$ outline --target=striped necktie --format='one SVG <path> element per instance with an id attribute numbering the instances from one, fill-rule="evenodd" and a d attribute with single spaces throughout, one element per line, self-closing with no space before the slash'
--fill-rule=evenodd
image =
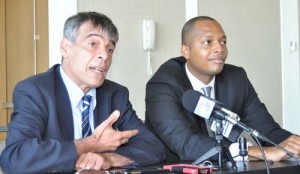
<path id="1" fill-rule="evenodd" d="M 211 86 L 205 86 L 207 87 L 203 87 L 202 89 L 205 96 L 210 97 L 211 96 L 211 92 L 212 88 Z"/>
<path id="2" fill-rule="evenodd" d="M 91 135 L 91 128 L 89 122 L 89 115 L 90 105 L 92 98 L 92 96 L 88 95 L 84 95 L 82 99 L 83 103 L 82 120 L 82 138 L 86 137 L 87 136 Z"/>

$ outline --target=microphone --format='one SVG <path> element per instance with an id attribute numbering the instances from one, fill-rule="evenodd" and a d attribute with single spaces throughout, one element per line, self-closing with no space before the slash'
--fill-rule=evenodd
<path id="1" fill-rule="evenodd" d="M 247 146 L 246 138 L 242 137 L 240 137 L 238 141 L 239 141 L 239 155 L 242 156 L 243 156 L 243 157 L 248 155 Z"/>
<path id="2" fill-rule="evenodd" d="M 220 115 L 221 117 L 225 117 L 225 115 L 227 115 L 237 120 L 240 120 L 240 117 L 235 113 L 225 108 L 221 107 L 222 103 L 218 101 L 206 96 L 199 92 L 195 90 L 187 90 L 183 95 L 182 100 L 183 104 L 186 109 L 190 111 L 195 112 L 195 114 L 200 116 L 206 119 L 209 119 L 212 113 L 213 109 L 220 111 L 224 116 Z M 220 118 L 223 120 L 225 119 Z"/>
<path id="3" fill-rule="evenodd" d="M 199 116 L 204 117 L 202 118 L 208 119 L 213 115 L 221 120 L 226 120 L 224 116 L 228 116 L 240 121 L 240 117 L 236 114 L 222 107 L 221 108 L 222 103 L 206 96 L 197 91 L 193 90 L 187 90 L 183 95 L 182 101 L 183 105 L 187 110 L 192 112 Z M 223 121 L 223 128 L 224 128 L 222 133 L 224 137 L 228 138 L 230 141 L 235 142 L 239 134 L 233 133 L 235 134 L 231 134 L 231 132 L 233 128 L 233 124 L 227 121 Z M 215 133 L 216 125 L 216 121 L 214 121 L 211 127 L 211 128 Z"/>
<path id="4" fill-rule="evenodd" d="M 191 112 L 192 112 L 197 115 L 206 119 L 209 119 L 211 115 L 218 119 L 227 121 L 234 125 L 235 125 L 254 136 L 255 136 L 265 141 L 269 141 L 269 139 L 258 132 L 257 131 L 250 128 L 246 125 L 238 120 L 240 120 L 240 117 L 236 114 L 220 106 L 221 103 L 204 95 L 197 91 L 193 90 L 188 90 L 183 94 L 182 101 L 184 108 Z"/>
<path id="5" fill-rule="evenodd" d="M 199 92 L 194 90 L 188 90 L 183 94 L 182 101 L 184 108 L 191 112 L 192 112 L 197 115 L 206 119 L 209 119 L 212 114 L 215 118 L 222 120 L 226 120 L 232 124 L 239 127 L 240 128 L 249 134 L 253 137 L 268 142 L 272 144 L 286 153 L 297 161 L 298 165 L 300 165 L 300 160 L 293 154 L 284 148 L 277 144 L 272 141 L 262 134 L 255 130 L 249 127 L 243 123 L 239 121 L 240 117 L 236 114 L 220 106 L 220 102 L 203 95 Z"/>
<path id="6" fill-rule="evenodd" d="M 246 166 L 245 160 L 245 156 L 246 156 L 248 155 L 247 146 L 246 138 L 245 138 L 241 136 L 238 141 L 239 141 L 239 155 L 242 156 L 244 169 Z"/>

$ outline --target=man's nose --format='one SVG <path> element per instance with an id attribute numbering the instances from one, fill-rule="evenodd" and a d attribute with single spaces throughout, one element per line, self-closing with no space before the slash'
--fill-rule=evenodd
<path id="1" fill-rule="evenodd" d="M 100 59 L 103 59 L 104 60 L 108 59 L 109 56 L 106 48 L 104 46 L 102 49 L 101 47 L 98 51 L 97 57 Z"/>
<path id="2" fill-rule="evenodd" d="M 226 45 L 219 42 L 217 42 L 214 44 L 213 51 L 214 52 L 223 52 L 227 50 Z"/>

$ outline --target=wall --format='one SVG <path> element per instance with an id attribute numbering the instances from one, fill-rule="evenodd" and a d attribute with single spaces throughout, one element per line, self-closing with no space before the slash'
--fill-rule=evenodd
<path id="1" fill-rule="evenodd" d="M 120 38 L 113 57 L 113 62 L 108 74 L 107 78 L 113 80 L 126 86 L 129 88 L 130 95 L 130 99 L 139 117 L 144 119 L 145 108 L 145 104 L 144 100 L 145 96 L 145 86 L 150 77 L 147 73 L 147 52 L 143 50 L 142 39 L 142 23 L 143 19 L 153 19 L 156 23 L 156 50 L 151 52 L 151 60 L 153 72 L 164 62 L 168 59 L 180 55 L 180 41 L 181 29 L 185 21 L 185 1 L 181 0 L 163 0 L 163 4 L 161 0 L 128 0 L 124 1 L 116 0 L 78 0 L 78 11 L 97 11 L 105 14 L 111 18 L 119 30 Z"/>
<path id="2" fill-rule="evenodd" d="M 227 59 L 227 63 L 231 63 L 245 68 L 249 78 L 256 90 L 260 98 L 266 105 L 269 111 L 278 122 L 282 125 L 282 89 L 281 85 L 282 81 L 281 72 L 280 31 L 280 5 L 279 0 L 231 0 L 227 1 L 217 0 L 199 0 L 199 15 L 208 15 L 213 17 L 220 22 L 227 35 L 229 55 Z"/>
<path id="3" fill-rule="evenodd" d="M 228 36 L 229 41 L 228 45 L 230 53 L 228 57 L 228 62 L 245 68 L 262 101 L 266 104 L 270 112 L 274 117 L 276 121 L 292 132 L 299 133 L 300 131 L 299 127 L 293 126 L 295 121 L 300 119 L 298 116 L 300 99 L 299 56 L 298 12 L 299 4 L 296 0 L 284 1 L 286 0 L 254 0 L 250 1 L 244 0 L 227 0 L 226 2 L 221 0 L 179 0 L 175 1 L 165 0 L 163 4 L 158 1 L 148 2 L 144 0 L 139 1 L 135 0 L 129 0 L 125 2 L 119 1 L 89 0 L 85 1 L 69 0 L 50 0 L 49 3 L 49 18 L 53 17 L 49 24 L 50 56 L 50 66 L 55 63 L 60 63 L 60 54 L 58 44 L 61 38 L 62 22 L 69 16 L 77 12 L 77 2 L 79 6 L 79 10 L 87 10 L 100 9 L 104 12 L 110 15 L 117 24 L 121 32 L 121 40 L 117 47 L 114 64 L 108 78 L 123 84 L 129 88 L 131 100 L 140 117 L 144 119 L 144 85 L 149 78 L 147 75 L 146 54 L 142 49 L 141 23 L 142 19 L 149 18 L 159 21 L 157 32 L 157 44 L 156 51 L 152 52 L 152 62 L 154 72 L 160 64 L 171 57 L 179 55 L 180 41 L 180 31 L 185 19 L 185 14 L 189 14 L 210 15 L 219 20 Z M 297 56 L 294 55 L 288 58 L 291 54 L 289 50 L 289 43 L 295 39 L 297 43 Z M 185 11 L 185 2 L 194 3 L 191 7 L 198 7 L 199 12 L 194 12 L 195 8 Z M 298 37 L 289 38 L 294 35 Z M 280 32 L 280 22 L 281 24 L 281 35 Z M 297 24 L 296 27 L 290 24 Z M 124 26 L 119 27 L 120 23 Z M 280 48 L 282 56 L 280 57 Z"/>
<path id="4" fill-rule="evenodd" d="M 222 25 L 228 37 L 228 45 L 229 51 L 228 62 L 245 68 L 260 98 L 267 106 L 270 112 L 279 123 L 282 124 L 281 89 L 280 34 L 280 19 L 279 0 L 229 0 L 225 1 L 221 0 L 198 0 L 199 15 L 208 15 L 217 19 Z M 129 0 L 125 1 L 113 0 L 108 1 L 104 0 L 78 0 L 78 11 L 95 10 L 106 14 L 113 19 L 120 31 L 120 41 L 117 46 L 117 50 L 113 60 L 113 64 L 108 77 L 109 78 L 123 84 L 129 88 L 131 100 L 135 109 L 140 117 L 144 119 L 145 102 L 144 104 L 145 89 L 145 85 L 148 79 L 147 70 L 146 52 L 142 50 L 142 19 L 154 19 L 157 23 L 157 38 L 156 51 L 151 53 L 153 68 L 154 72 L 164 61 L 172 57 L 180 55 L 180 35 L 181 29 L 185 21 L 185 2 L 181 0 L 164 0 L 164 4 L 159 0 Z M 274 100 L 274 94 L 276 94 L 276 100 Z"/>

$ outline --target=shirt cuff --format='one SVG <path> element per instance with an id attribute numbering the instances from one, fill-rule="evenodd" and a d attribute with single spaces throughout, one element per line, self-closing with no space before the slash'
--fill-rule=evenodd
<path id="1" fill-rule="evenodd" d="M 123 169 L 134 169 L 140 166 L 138 164 L 137 162 L 133 162 L 131 163 L 130 163 L 121 167 Z"/>

